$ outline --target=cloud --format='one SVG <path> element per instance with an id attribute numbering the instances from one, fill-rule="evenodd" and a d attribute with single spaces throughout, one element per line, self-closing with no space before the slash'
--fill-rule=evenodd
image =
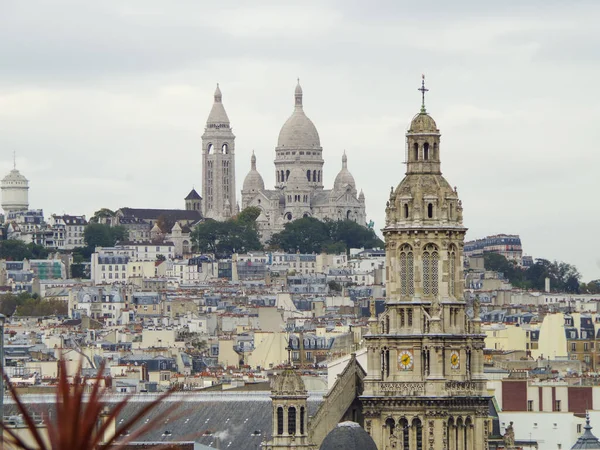
<path id="1" fill-rule="evenodd" d="M 344 148 L 358 188 L 365 191 L 368 217 L 383 227 L 385 202 L 391 185 L 397 185 L 404 175 L 405 129 L 420 106 L 419 77 L 424 71 L 428 85 L 427 106 L 442 132 L 442 169 L 449 182 L 460 190 L 470 239 L 497 232 L 521 233 L 526 253 L 576 263 L 586 279 L 600 278 L 597 261 L 598 245 L 584 238 L 594 234 L 600 215 L 591 205 L 600 187 L 596 171 L 600 158 L 594 144 L 600 140 L 600 87 L 596 86 L 600 63 L 595 60 L 600 34 L 594 23 L 599 7 L 595 2 L 476 2 L 472 1 L 413 3 L 384 0 L 375 7 L 356 0 L 308 1 L 299 6 L 264 0 L 256 3 L 185 1 L 167 3 L 157 0 L 86 2 L 68 0 L 25 2 L 4 1 L 0 22 L 0 170 L 10 170 L 15 149 L 18 167 L 31 181 L 31 206 L 46 212 L 91 213 L 104 206 L 179 207 L 192 186 L 201 187 L 201 138 L 216 82 L 220 83 L 226 108 L 236 135 L 236 184 L 241 187 L 253 149 L 267 186 L 274 185 L 274 149 L 280 128 L 292 111 L 294 82 L 299 75 L 305 92 L 305 111 L 318 128 L 324 148 L 326 184 L 332 186 Z"/>

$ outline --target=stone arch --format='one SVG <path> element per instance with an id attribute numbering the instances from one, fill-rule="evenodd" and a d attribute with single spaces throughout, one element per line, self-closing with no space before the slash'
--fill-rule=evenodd
<path id="1" fill-rule="evenodd" d="M 210 154 L 214 152 L 214 145 L 211 143 L 210 142 L 207 146 L 207 153 Z"/>
<path id="2" fill-rule="evenodd" d="M 289 179 L 290 171 L 291 170 L 287 170 L 285 174 L 286 175 L 285 177 L 285 181 L 287 181 Z"/>
<path id="3" fill-rule="evenodd" d="M 229 148 L 227 143 L 224 143 L 221 148 L 222 155 L 223 154 L 229 154 Z"/>
<path id="4" fill-rule="evenodd" d="M 418 161 L 419 157 L 419 154 L 418 143 L 414 143 L 413 148 L 413 159 L 416 161 Z"/>
<path id="5" fill-rule="evenodd" d="M 429 160 L 429 143 L 425 142 L 423 146 L 423 152 L 424 160 Z"/>
<path id="6" fill-rule="evenodd" d="M 398 422 L 397 433 L 399 436 L 403 445 L 402 449 L 410 450 L 410 429 L 408 420 L 403 416 Z"/>
<path id="7" fill-rule="evenodd" d="M 306 173 L 307 177 L 307 179 L 310 183 L 311 179 L 311 171 L 309 170 L 308 169 Z"/>
<path id="8" fill-rule="evenodd" d="M 404 213 L 404 217 L 406 220 L 409 216 L 409 207 L 408 203 L 404 203 L 403 207 Z"/>
<path id="9" fill-rule="evenodd" d="M 415 446 L 415 450 L 424 450 L 423 443 L 423 429 L 421 420 L 416 416 L 412 421 L 412 427 L 414 439 Z"/>

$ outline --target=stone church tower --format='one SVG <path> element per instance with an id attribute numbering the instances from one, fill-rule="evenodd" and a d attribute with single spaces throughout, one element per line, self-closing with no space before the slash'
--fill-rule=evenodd
<path id="1" fill-rule="evenodd" d="M 308 394 L 301 377 L 291 368 L 286 368 L 283 372 L 274 378 L 272 388 L 273 417 L 272 421 L 273 427 L 270 441 L 263 443 L 262 448 L 266 450 L 282 450 L 293 449 L 314 450 L 314 446 L 309 443 L 308 409 L 307 404 Z"/>
<path id="2" fill-rule="evenodd" d="M 204 217 L 220 220 L 226 220 L 234 214 L 236 206 L 235 168 L 235 138 L 226 112 L 222 103 L 222 95 L 218 84 L 214 96 L 214 102 L 207 121 L 204 134 L 202 136 L 202 170 L 203 174 L 202 187 L 202 194 L 204 202 Z"/>
<path id="3" fill-rule="evenodd" d="M 421 110 L 413 119 L 407 134 L 407 173 L 396 189 L 392 189 L 386 210 L 386 224 L 383 232 L 386 244 L 387 275 L 387 295 L 385 312 L 376 320 L 372 319 L 366 341 L 368 352 L 368 371 L 361 397 L 366 430 L 372 435 L 380 450 L 396 449 L 409 450 L 487 450 L 489 433 L 488 402 L 483 366 L 484 335 L 480 332 L 479 311 L 476 303 L 473 320 L 467 317 L 463 295 L 463 245 L 466 229 L 463 225 L 462 205 L 457 193 L 441 174 L 440 133 L 434 120 L 425 110 L 424 99 L 426 88 L 422 85 L 423 102 Z"/>

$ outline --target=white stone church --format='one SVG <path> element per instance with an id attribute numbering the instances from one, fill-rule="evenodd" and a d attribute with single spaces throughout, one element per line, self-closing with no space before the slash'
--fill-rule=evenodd
<path id="1" fill-rule="evenodd" d="M 262 210 L 257 220 L 263 241 L 267 241 L 273 234 L 283 230 L 285 223 L 304 217 L 314 217 L 318 219 L 344 220 L 349 219 L 366 227 L 365 198 L 363 192 L 358 193 L 355 181 L 347 166 L 347 157 L 345 153 L 342 158 L 342 166 L 335 180 L 333 189 L 324 190 L 323 179 L 324 158 L 318 131 L 313 123 L 306 115 L 303 108 L 303 93 L 299 82 L 295 90 L 295 104 L 293 113 L 281 128 L 275 153 L 275 189 L 266 189 L 263 178 L 257 169 L 255 154 L 251 155 L 251 169 L 245 178 L 241 193 L 241 209 L 254 205 Z M 223 220 L 234 214 L 236 206 L 235 193 L 235 150 L 234 139 L 229 120 L 222 103 L 222 94 L 217 86 L 212 109 L 203 136 L 203 192 L 205 217 Z"/>

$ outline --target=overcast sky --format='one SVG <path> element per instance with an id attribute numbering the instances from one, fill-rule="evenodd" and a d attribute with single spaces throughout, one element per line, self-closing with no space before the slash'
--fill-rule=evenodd
<path id="1" fill-rule="evenodd" d="M 274 185 L 274 150 L 280 128 L 293 110 L 293 93 L 297 76 L 303 86 L 305 111 L 318 128 L 324 150 L 326 187 L 331 187 L 345 149 L 358 188 L 365 191 L 368 217 L 381 229 L 390 186 L 397 186 L 404 174 L 405 130 L 420 105 L 419 83 L 422 72 L 427 76 L 427 107 L 442 132 L 442 170 L 463 201 L 469 240 L 497 233 L 520 234 L 525 254 L 575 263 L 586 280 L 600 278 L 599 208 L 600 74 L 600 2 L 566 1 L 376 1 L 230 2 L 141 0 L 137 1 L 38 1 L 6 0 L 0 1 L 0 172 L 12 169 L 12 151 L 17 152 L 17 167 L 30 181 L 30 208 L 43 208 L 45 213 L 91 214 L 100 207 L 184 207 L 183 199 L 193 186 L 201 190 L 201 138 L 217 81 L 221 86 L 224 104 L 236 135 L 237 185 L 240 189 L 254 149 L 266 186 Z"/>

